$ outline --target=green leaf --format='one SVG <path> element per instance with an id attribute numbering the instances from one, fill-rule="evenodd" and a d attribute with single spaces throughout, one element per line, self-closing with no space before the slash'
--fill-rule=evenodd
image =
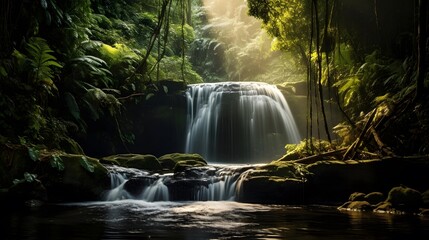
<path id="1" fill-rule="evenodd" d="M 153 93 L 149 93 L 148 96 L 147 94 L 145 100 L 148 100 L 154 96 L 154 94 Z"/>
<path id="2" fill-rule="evenodd" d="M 60 171 L 63 171 L 65 167 L 64 166 L 63 160 L 58 156 L 56 155 L 52 155 L 52 158 L 50 160 L 51 167 L 52 167 Z"/>
<path id="3" fill-rule="evenodd" d="M 24 175 L 25 182 L 26 181 L 30 183 L 33 182 L 37 180 L 37 175 L 35 174 L 31 174 L 27 172 L 25 172 Z"/>
<path id="4" fill-rule="evenodd" d="M 68 108 L 71 114 L 76 120 L 80 120 L 80 110 L 75 98 L 71 93 L 67 92 L 63 94 Z"/>
<path id="5" fill-rule="evenodd" d="M 168 94 L 168 87 L 167 86 L 163 86 L 163 89 L 166 94 Z"/>
<path id="6" fill-rule="evenodd" d="M 82 156 L 80 160 L 80 162 L 81 166 L 85 168 L 87 171 L 93 173 L 94 171 L 94 167 L 88 160 L 85 156 Z"/>
<path id="7" fill-rule="evenodd" d="M 3 66 L 0 66 L 0 76 L 3 77 L 7 77 L 8 75 L 7 71 L 6 70 Z"/>
<path id="8" fill-rule="evenodd" d="M 40 152 L 40 151 L 31 147 L 28 148 L 28 153 L 30 157 L 33 161 L 35 161 L 39 160 Z"/>
<path id="9" fill-rule="evenodd" d="M 13 182 L 14 185 L 16 185 L 23 182 L 23 180 L 21 179 L 14 179 Z"/>

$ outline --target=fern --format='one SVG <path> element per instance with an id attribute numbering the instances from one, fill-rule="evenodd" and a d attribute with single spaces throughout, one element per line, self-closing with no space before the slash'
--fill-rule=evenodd
<path id="1" fill-rule="evenodd" d="M 32 37 L 26 47 L 29 56 L 27 60 L 29 61 L 31 68 L 30 74 L 30 78 L 33 84 L 40 85 L 47 89 L 52 95 L 52 89 L 57 90 L 57 88 L 53 81 L 54 75 L 54 68 L 62 68 L 62 66 L 52 54 L 53 52 L 45 40 L 41 38 L 36 37 Z"/>
<path id="2" fill-rule="evenodd" d="M 104 60 L 94 56 L 88 55 L 79 57 L 70 60 L 70 66 L 72 67 L 73 75 L 78 74 L 77 78 L 73 76 L 73 81 L 81 81 L 85 82 L 85 80 L 90 79 L 94 82 L 91 83 L 97 86 L 109 87 L 113 82 L 111 78 L 112 74 L 107 68 L 107 64 Z"/>

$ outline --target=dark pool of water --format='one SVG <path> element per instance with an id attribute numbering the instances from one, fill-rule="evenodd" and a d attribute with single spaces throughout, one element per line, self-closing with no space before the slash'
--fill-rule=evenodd
<path id="1" fill-rule="evenodd" d="M 60 239 L 64 240 L 75 239 L 303 239 L 307 240 L 318 239 L 429 239 L 429 219 L 417 216 L 381 214 L 354 212 L 341 212 L 332 207 L 315 206 L 305 207 L 270 205 L 248 204 L 233 202 L 166 202 L 148 203 L 143 201 L 127 200 L 111 202 L 96 202 L 47 206 L 37 209 L 14 211 L 3 211 L 1 215 L 0 239 L 28 239 L 41 240 Z"/>

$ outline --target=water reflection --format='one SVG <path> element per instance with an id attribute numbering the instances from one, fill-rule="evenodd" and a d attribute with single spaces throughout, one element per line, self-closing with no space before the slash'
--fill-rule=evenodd
<path id="1" fill-rule="evenodd" d="M 1 224 L 3 229 L 0 233 L 0 239 L 66 239 L 215 239 L 303 239 L 307 240 L 320 239 L 426 239 L 429 235 L 429 219 L 413 216 L 394 215 L 352 212 L 339 212 L 335 208 L 318 206 L 305 207 L 270 205 L 248 204 L 233 202 L 161 202 L 151 203 L 135 200 L 84 203 L 46 206 L 38 210 L 14 212 L 6 212 L 2 215 Z"/>

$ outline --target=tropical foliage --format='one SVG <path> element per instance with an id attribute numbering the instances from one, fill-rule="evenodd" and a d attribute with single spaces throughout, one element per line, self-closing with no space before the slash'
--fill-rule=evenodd
<path id="1" fill-rule="evenodd" d="M 25 1 L 6 0 L 1 9 L 2 22 L 0 32 L 2 45 L 0 63 L 0 76 L 2 83 L 0 94 L 0 120 L 1 138 L 18 142 L 20 138 L 30 142 L 47 144 L 51 147 L 60 147 L 60 143 L 69 141 L 70 136 L 81 138 L 87 134 L 88 126 L 98 121 L 112 121 L 118 123 L 120 117 L 125 124 L 126 120 L 121 114 L 123 106 L 119 99 L 132 95 L 143 96 L 154 93 L 153 82 L 167 78 L 189 83 L 202 81 L 200 76 L 193 70 L 185 51 L 194 39 L 194 29 L 188 24 L 190 1 L 179 1 L 165 0 L 161 1 L 131 0 L 110 1 L 96 0 L 59 1 L 55 0 Z M 120 124 L 115 124 L 120 141 L 133 138 L 123 137 L 131 133 L 122 133 Z"/>
<path id="2" fill-rule="evenodd" d="M 317 106 L 320 112 L 316 114 L 317 119 L 322 115 L 327 133 L 326 121 L 324 105 L 328 102 L 336 102 L 342 112 L 346 121 L 335 128 L 341 142 L 350 144 L 357 138 L 352 150 L 360 148 L 362 139 L 368 137 L 372 131 L 373 138 L 366 141 L 385 150 L 385 142 L 396 147 L 400 142 L 407 143 L 406 138 L 418 129 L 427 129 L 427 123 L 422 121 L 415 125 L 416 129 L 405 130 L 399 135 L 395 136 L 399 129 L 392 129 L 393 125 L 406 129 L 407 120 L 415 119 L 426 111 L 422 92 L 428 82 L 427 65 L 422 61 L 427 55 L 427 34 L 425 28 L 428 20 L 424 17 L 429 8 L 426 3 L 416 1 L 414 7 L 412 2 L 394 1 L 388 3 L 353 3 L 349 1 L 314 0 L 302 1 L 264 1 L 248 0 L 249 14 L 263 20 L 265 30 L 275 39 L 274 46 L 279 49 L 295 52 L 308 70 L 308 106 Z M 401 28 L 396 30 L 389 27 L 395 19 L 389 18 L 398 7 L 410 10 L 401 12 Z M 314 123 L 314 113 L 310 110 L 308 116 L 309 130 Z M 420 112 L 409 111 L 412 105 L 417 106 Z M 419 150 L 407 145 L 412 151 L 422 152 L 421 147 Z M 417 142 L 427 145 L 424 140 L 415 138 Z M 327 97 L 322 88 L 327 88 L 330 92 Z M 414 35 L 416 25 L 419 30 L 420 35 Z M 363 9 L 373 9 L 372 13 Z M 384 116 L 382 121 L 376 116 Z M 397 148 L 394 152 L 404 152 Z M 366 148 L 371 149 L 368 145 L 363 144 Z M 357 17 L 363 20 L 356 21 Z M 316 124 L 319 128 L 319 119 Z M 390 151 L 383 150 L 385 154 Z M 386 121 L 391 125 L 386 126 Z"/>

